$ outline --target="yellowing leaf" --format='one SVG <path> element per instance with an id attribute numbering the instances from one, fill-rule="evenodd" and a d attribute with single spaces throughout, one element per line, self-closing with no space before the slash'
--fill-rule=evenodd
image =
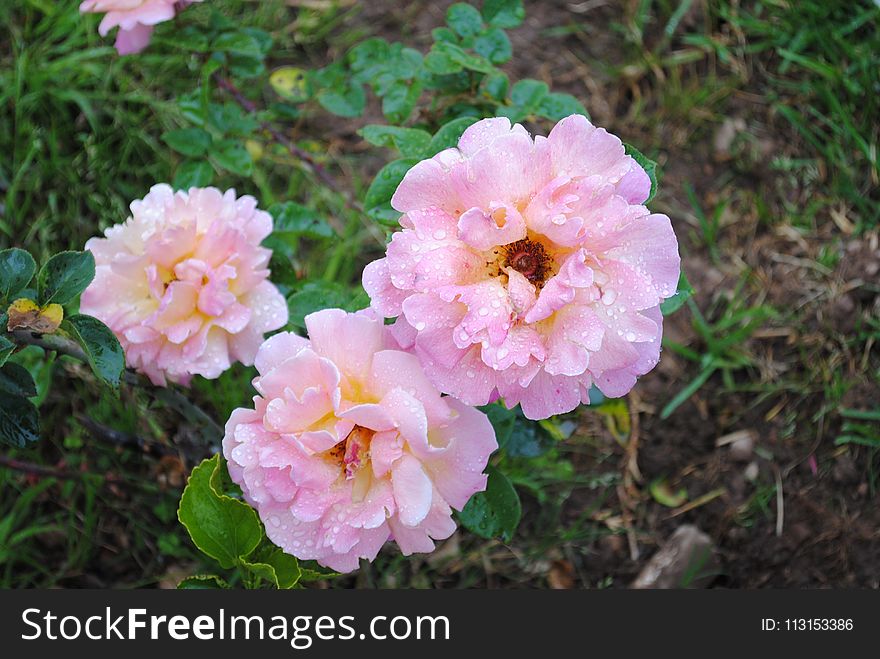
<path id="1" fill-rule="evenodd" d="M 271 85 L 278 95 L 288 100 L 301 101 L 308 98 L 308 88 L 305 73 L 302 69 L 290 66 L 286 66 L 275 70 L 270 76 L 269 81 Z"/>
<path id="2" fill-rule="evenodd" d="M 51 303 L 41 308 L 35 301 L 25 298 L 21 298 L 13 302 L 8 309 L 8 317 L 7 330 L 12 331 L 18 329 L 23 329 L 45 334 L 55 333 L 64 317 L 63 309 L 59 304 Z"/>
<path id="3" fill-rule="evenodd" d="M 42 308 L 40 314 L 54 324 L 57 329 L 64 317 L 64 312 L 62 306 L 58 304 L 52 303 Z"/>

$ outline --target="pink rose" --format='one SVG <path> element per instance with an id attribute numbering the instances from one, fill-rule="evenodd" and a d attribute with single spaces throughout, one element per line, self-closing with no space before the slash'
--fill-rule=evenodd
<path id="1" fill-rule="evenodd" d="M 418 355 L 430 380 L 441 390 L 471 405 L 486 404 L 497 391 L 510 408 L 519 402 L 526 417 L 539 420 L 588 402 L 588 392 L 593 383 L 608 396 L 622 396 L 659 361 L 662 319 L 658 304 L 676 292 L 680 266 L 677 242 L 668 216 L 652 213 L 643 205 L 651 189 L 648 175 L 625 151 L 620 140 L 577 114 L 561 120 L 547 137 L 531 137 L 524 128 L 503 118 L 481 120 L 464 132 L 459 144 L 413 166 L 399 186 L 391 204 L 404 214 L 384 258 L 367 265 L 362 280 L 376 310 L 387 317 L 398 317 L 394 330 L 400 342 Z"/>
<path id="2" fill-rule="evenodd" d="M 144 199 L 131 203 L 132 216 L 124 223 L 107 228 L 104 238 L 91 238 L 86 245 L 96 259 L 96 276 L 81 298 L 81 311 L 99 318 L 113 330 L 125 350 L 128 365 L 146 374 L 155 384 L 164 385 L 167 379 L 186 384 L 194 374 L 216 379 L 234 360 L 251 365 L 265 333 L 285 326 L 289 315 L 285 299 L 268 279 L 271 251 L 259 245 L 272 231 L 272 216 L 256 208 L 257 201 L 251 196 L 236 197 L 234 189 L 223 193 L 213 188 L 193 188 L 186 192 L 175 192 L 167 185 L 155 185 Z"/>
<path id="3" fill-rule="evenodd" d="M 370 312 L 349 313 L 331 308 L 305 317 L 310 341 L 291 333 L 280 333 L 267 340 L 257 354 L 254 409 L 235 409 L 227 423 L 223 447 L 232 479 L 241 486 L 246 500 L 258 510 L 269 538 L 286 552 L 344 572 L 357 569 L 360 557 L 373 560 L 386 540 L 393 539 L 405 554 L 432 551 L 436 540 L 447 538 L 455 529 L 450 508 L 461 509 L 473 494 L 486 488 L 487 477 L 482 473 L 497 444 L 492 426 L 484 414 L 453 399 L 441 397 L 425 377 L 416 356 L 399 350 L 381 321 Z"/>
<path id="4" fill-rule="evenodd" d="M 84 0 L 80 6 L 80 13 L 106 13 L 99 26 L 99 34 L 104 37 L 114 26 L 119 28 L 115 44 L 116 49 L 120 55 L 138 53 L 148 46 L 154 25 L 174 18 L 177 9 L 202 0 L 177 1 L 173 0 Z"/>

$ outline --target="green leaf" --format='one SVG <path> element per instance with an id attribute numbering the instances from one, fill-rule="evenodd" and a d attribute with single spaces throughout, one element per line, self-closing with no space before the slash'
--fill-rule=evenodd
<path id="1" fill-rule="evenodd" d="M 589 117 L 588 113 L 582 103 L 572 95 L 564 93 L 550 93 L 541 100 L 536 113 L 555 122 L 573 114 L 580 114 L 584 116 Z"/>
<path id="2" fill-rule="evenodd" d="M 512 432 L 505 447 L 505 451 L 509 457 L 535 458 L 543 454 L 553 446 L 554 441 L 542 425 L 526 418 L 519 411 Z"/>
<path id="3" fill-rule="evenodd" d="M 389 87 L 382 99 L 382 110 L 384 115 L 391 123 L 403 123 L 412 114 L 422 90 L 422 85 L 417 82 L 400 80 L 394 83 Z"/>
<path id="4" fill-rule="evenodd" d="M 255 511 L 245 503 L 223 494 L 218 485 L 220 470 L 225 468 L 218 454 L 204 460 L 193 470 L 182 495 L 178 512 L 178 519 L 186 528 L 193 542 L 201 551 L 218 561 L 222 567 L 228 569 L 239 563 L 242 558 L 250 554 L 259 544 L 263 536 L 263 530 Z"/>
<path id="5" fill-rule="evenodd" d="M 512 56 L 512 48 L 511 43 L 506 33 L 500 28 L 494 27 L 477 37 L 474 43 L 474 51 L 487 59 L 494 65 L 502 64 L 510 60 Z"/>
<path id="6" fill-rule="evenodd" d="M 535 114 L 543 101 L 549 92 L 548 85 L 542 81 L 531 79 L 523 79 L 514 84 L 511 90 L 510 97 L 513 104 L 520 107 L 528 114 Z"/>
<path id="7" fill-rule="evenodd" d="M 525 11 L 522 0 L 484 0 L 481 13 L 486 22 L 493 26 L 507 29 L 519 26 L 523 21 L 525 17 Z"/>
<path id="8" fill-rule="evenodd" d="M 419 129 L 373 124 L 364 127 L 358 133 L 373 145 L 396 148 L 403 156 L 415 158 L 425 157 L 428 153 L 428 148 L 431 141 L 431 135 L 426 131 Z"/>
<path id="9" fill-rule="evenodd" d="M 63 305 L 72 301 L 87 287 L 94 277 L 95 273 L 95 261 L 91 252 L 64 251 L 52 256 L 41 268 L 37 277 L 40 303 L 44 306 L 53 303 Z"/>
<path id="10" fill-rule="evenodd" d="M 326 308 L 340 308 L 349 311 L 354 311 L 363 307 L 370 302 L 365 299 L 366 295 L 362 289 L 355 292 L 336 282 L 318 280 L 305 283 L 300 290 L 290 295 L 287 299 L 291 325 L 299 329 L 305 329 L 304 317 L 311 313 Z"/>
<path id="11" fill-rule="evenodd" d="M 661 312 L 665 317 L 674 313 L 684 305 L 688 298 L 692 297 L 694 290 L 689 282 L 683 270 L 678 283 L 678 289 L 675 295 L 663 301 L 660 306 Z"/>
<path id="12" fill-rule="evenodd" d="M 232 74 L 238 78 L 245 79 L 255 78 L 263 74 L 266 69 L 265 64 L 262 57 L 237 54 L 231 54 L 229 60 L 229 67 Z"/>
<path id="13" fill-rule="evenodd" d="M 334 578 L 341 576 L 343 575 L 341 573 L 333 572 L 326 572 L 314 569 L 304 568 L 300 565 L 300 571 L 301 575 L 299 581 L 302 582 L 309 582 Z"/>
<path id="14" fill-rule="evenodd" d="M 458 58 L 452 55 L 457 52 L 463 55 L 467 54 L 458 46 L 450 42 L 442 41 L 434 44 L 424 60 L 425 68 L 432 73 L 439 75 L 449 75 L 462 71 L 463 67 Z"/>
<path id="15" fill-rule="evenodd" d="M 287 201 L 275 204 L 268 209 L 274 220 L 273 234 L 290 234 L 296 236 L 304 236 L 317 239 L 333 237 L 333 231 L 324 219 L 313 210 L 294 202 Z"/>
<path id="16" fill-rule="evenodd" d="M 261 29 L 253 27 L 240 28 L 240 32 L 252 38 L 257 42 L 261 55 L 265 56 L 271 51 L 274 41 L 270 33 Z"/>
<path id="17" fill-rule="evenodd" d="M 643 202 L 646 204 L 654 198 L 658 187 L 658 178 L 657 163 L 646 156 L 633 146 L 628 144 L 624 144 L 626 154 L 632 157 L 646 172 L 651 182 L 651 186 L 648 198 Z"/>
<path id="18" fill-rule="evenodd" d="M 125 356 L 122 348 L 118 340 L 111 330 L 101 321 L 91 316 L 79 314 L 67 317 L 61 324 L 61 329 L 70 335 L 82 348 L 95 375 L 104 383 L 114 389 L 118 388 L 121 376 L 125 366 Z"/>
<path id="19" fill-rule="evenodd" d="M 254 556 L 242 562 L 244 568 L 273 584 L 277 589 L 291 589 L 300 581 L 301 573 L 297 559 L 293 556 L 285 553 L 279 548 L 271 544 L 267 544 L 256 551 Z"/>
<path id="20" fill-rule="evenodd" d="M 478 408 L 487 415 L 495 431 L 497 441 L 499 449 L 504 449 L 508 442 L 513 431 L 517 418 L 517 414 L 515 410 L 509 410 L 501 402 L 497 402 Z"/>
<path id="21" fill-rule="evenodd" d="M 189 160 L 183 162 L 177 169 L 176 173 L 173 180 L 173 187 L 178 190 L 187 190 L 192 187 L 204 187 L 210 184 L 214 176 L 214 170 L 210 163 L 206 160 Z"/>
<path id="22" fill-rule="evenodd" d="M 321 106 L 335 115 L 347 118 L 354 118 L 360 116 L 366 107 L 366 95 L 362 85 L 354 83 L 340 90 L 336 89 L 323 89 L 317 94 L 317 99 Z"/>
<path id="23" fill-rule="evenodd" d="M 213 142 L 210 133 L 200 128 L 186 128 L 165 132 L 162 136 L 163 141 L 172 149 L 186 156 L 193 157 L 203 156 L 208 150 Z"/>
<path id="24" fill-rule="evenodd" d="M 454 31 L 446 27 L 439 27 L 432 30 L 431 34 L 434 41 L 443 41 L 453 43 L 458 43 L 458 38 Z"/>
<path id="25" fill-rule="evenodd" d="M 211 125 L 224 135 L 229 134 L 248 136 L 257 128 L 258 123 L 250 114 L 245 114 L 243 109 L 239 105 L 232 103 L 209 103 L 208 108 L 208 120 Z"/>
<path id="26" fill-rule="evenodd" d="M 36 264 L 33 258 L 27 251 L 17 248 L 10 248 L 0 251 L 0 299 L 12 300 L 29 284 L 36 271 Z"/>
<path id="27" fill-rule="evenodd" d="M 0 333 L 0 366 L 4 365 L 16 347 L 14 343 Z M 6 323 L 5 318 L 6 314 L 0 314 L 0 331 L 4 331 Z"/>
<path id="28" fill-rule="evenodd" d="M 210 154 L 216 164 L 220 167 L 240 176 L 250 176 L 253 172 L 253 161 L 251 155 L 242 143 L 236 140 L 224 140 L 219 143 L 211 150 Z"/>
<path id="29" fill-rule="evenodd" d="M 367 191 L 364 201 L 364 207 L 369 217 L 385 223 L 394 223 L 401 215 L 391 207 L 390 200 L 406 173 L 417 161 L 413 159 L 400 159 L 391 162 L 384 166 L 377 174 Z"/>
<path id="30" fill-rule="evenodd" d="M 448 8 L 446 15 L 446 21 L 450 28 L 461 37 L 465 38 L 475 36 L 481 32 L 483 28 L 483 19 L 479 11 L 472 6 L 464 3 L 455 3 Z"/>
<path id="31" fill-rule="evenodd" d="M 39 439 L 39 414 L 37 408 L 27 398 L 20 396 L 6 395 L 0 408 L 0 440 L 14 447 L 24 448 L 27 444 L 35 442 Z"/>
<path id="32" fill-rule="evenodd" d="M 382 66 L 387 63 L 390 56 L 391 47 L 387 41 L 377 37 L 373 37 L 363 41 L 351 49 L 347 56 L 351 69 L 357 72 L 365 72 L 370 70 L 376 66 Z"/>
<path id="33" fill-rule="evenodd" d="M 502 102 L 507 98 L 509 87 L 509 80 L 506 74 L 500 71 L 486 77 L 483 83 L 483 88 L 486 94 L 495 101 Z"/>
<path id="34" fill-rule="evenodd" d="M 431 50 L 424 60 L 425 67 L 433 73 L 440 75 L 448 75 L 462 70 L 463 68 L 483 73 L 491 73 L 495 71 L 495 67 L 485 58 L 479 55 L 471 55 L 458 45 L 447 42 L 435 42 Z"/>
<path id="35" fill-rule="evenodd" d="M 494 467 L 487 467 L 488 480 L 487 489 L 474 495 L 459 514 L 460 521 L 468 529 L 481 537 L 488 539 L 499 537 L 507 542 L 511 539 L 518 525 L 522 512 L 520 499 L 509 479 Z"/>
<path id="36" fill-rule="evenodd" d="M 243 31 L 221 33 L 213 42 L 212 48 L 217 51 L 228 52 L 259 57 L 263 55 L 263 50 L 260 41 L 254 36 Z"/>
<path id="37" fill-rule="evenodd" d="M 29 371 L 18 363 L 12 362 L 8 362 L 0 368 L 0 394 L 5 396 L 6 394 L 24 397 L 35 397 L 37 394 L 36 386 L 32 377 Z"/>
<path id="38" fill-rule="evenodd" d="M 435 134 L 432 138 L 427 151 L 427 156 L 432 156 L 448 148 L 457 146 L 459 140 L 466 129 L 478 121 L 476 117 L 459 117 L 443 125 Z"/>
<path id="39" fill-rule="evenodd" d="M 207 52 L 210 47 L 208 36 L 198 27 L 190 25 L 173 31 L 173 37 L 167 40 L 168 43 L 180 49 L 198 52 Z"/>
<path id="40" fill-rule="evenodd" d="M 177 588 L 181 590 L 202 590 L 225 589 L 229 589 L 230 585 L 223 579 L 216 575 L 194 575 L 184 579 L 178 584 Z"/>

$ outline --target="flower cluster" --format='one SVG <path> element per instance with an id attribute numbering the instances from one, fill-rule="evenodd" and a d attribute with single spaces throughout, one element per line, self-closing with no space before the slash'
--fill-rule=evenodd
<path id="1" fill-rule="evenodd" d="M 373 559 L 386 540 L 394 539 L 404 554 L 432 551 L 435 540 L 447 538 L 455 529 L 450 508 L 461 509 L 474 493 L 485 489 L 487 457 L 497 448 L 493 428 L 484 414 L 454 399 L 441 396 L 426 379 L 416 356 L 400 350 L 381 321 L 368 311 L 351 314 L 331 308 L 306 317 L 309 341 L 291 333 L 279 333 L 266 341 L 257 354 L 254 409 L 236 409 L 227 423 L 223 448 L 233 480 L 241 486 L 246 500 L 258 510 L 270 539 L 286 551 L 303 559 L 313 559 L 340 572 L 356 569 L 360 558 Z"/>
<path id="2" fill-rule="evenodd" d="M 267 277 L 270 252 L 259 244 L 272 231 L 272 217 L 256 208 L 256 200 L 209 188 L 176 193 L 162 184 L 131 206 L 132 217 L 86 244 L 96 258 L 97 276 L 82 298 L 82 310 L 103 320 L 119 337 L 131 366 L 145 372 L 155 383 L 186 382 L 194 374 L 215 378 L 235 360 L 256 366 L 254 407 L 235 409 L 226 425 L 223 449 L 232 477 L 262 518 L 269 538 L 287 552 L 341 571 L 355 570 L 361 558 L 373 559 L 383 544 L 392 539 L 405 554 L 429 551 L 456 529 L 451 514 L 487 485 L 484 469 L 497 444 L 489 418 L 473 407 L 501 397 L 508 408 L 519 404 L 527 418 L 540 419 L 576 408 L 595 385 L 608 396 L 621 396 L 658 363 L 662 330 L 661 302 L 675 293 L 680 265 L 677 243 L 668 217 L 647 211 L 651 180 L 617 138 L 577 114 L 560 121 L 547 137 L 533 136 L 504 118 L 481 120 L 464 132 L 458 145 L 412 167 L 391 200 L 403 216 L 383 258 L 367 265 L 362 279 L 372 307 L 352 314 L 333 308 L 306 316 L 308 339 L 284 331 L 264 341 L 264 334 L 287 324 L 286 302 Z"/>
<path id="3" fill-rule="evenodd" d="M 99 27 L 100 36 L 104 36 L 115 27 L 119 28 L 114 46 L 120 55 L 139 53 L 149 44 L 155 24 L 173 19 L 178 10 L 200 0 L 84 0 L 80 6 L 80 13 L 105 13 Z"/>
<path id="4" fill-rule="evenodd" d="M 96 258 L 96 277 L 81 298 L 81 312 L 97 317 L 113 330 L 125 350 L 128 365 L 145 373 L 155 384 L 165 385 L 166 380 L 187 384 L 193 374 L 215 379 L 235 361 L 251 365 L 266 333 L 281 328 L 288 322 L 287 302 L 268 278 L 271 252 L 259 244 L 272 230 L 272 216 L 257 209 L 257 201 L 251 196 L 236 197 L 234 189 L 223 193 L 213 187 L 176 193 L 165 184 L 154 186 L 145 198 L 131 204 L 132 216 L 124 223 L 107 228 L 104 238 L 91 238 L 85 246 Z"/>
<path id="5" fill-rule="evenodd" d="M 395 335 L 420 358 L 429 378 L 439 389 L 471 405 L 484 404 L 499 394 L 508 406 L 519 404 L 527 418 L 542 419 L 588 402 L 588 391 L 594 384 L 608 396 L 621 396 L 658 363 L 663 322 L 658 304 L 676 292 L 680 265 L 677 242 L 668 217 L 645 209 L 651 183 L 645 171 L 626 152 L 620 140 L 577 114 L 560 121 L 547 137 L 531 137 L 524 128 L 503 118 L 481 120 L 464 132 L 458 145 L 412 167 L 391 199 L 404 229 L 394 235 L 384 258 L 367 265 L 362 280 L 375 309 L 387 317 L 397 317 Z"/>

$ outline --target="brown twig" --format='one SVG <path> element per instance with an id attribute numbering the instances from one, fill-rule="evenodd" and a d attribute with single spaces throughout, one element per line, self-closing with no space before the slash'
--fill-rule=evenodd
<path id="1" fill-rule="evenodd" d="M 40 334 L 27 330 L 19 329 L 12 332 L 13 339 L 20 345 L 32 345 L 37 346 L 49 351 L 53 351 L 63 355 L 67 355 L 85 363 L 89 362 L 87 357 L 78 344 L 59 335 Z"/>

